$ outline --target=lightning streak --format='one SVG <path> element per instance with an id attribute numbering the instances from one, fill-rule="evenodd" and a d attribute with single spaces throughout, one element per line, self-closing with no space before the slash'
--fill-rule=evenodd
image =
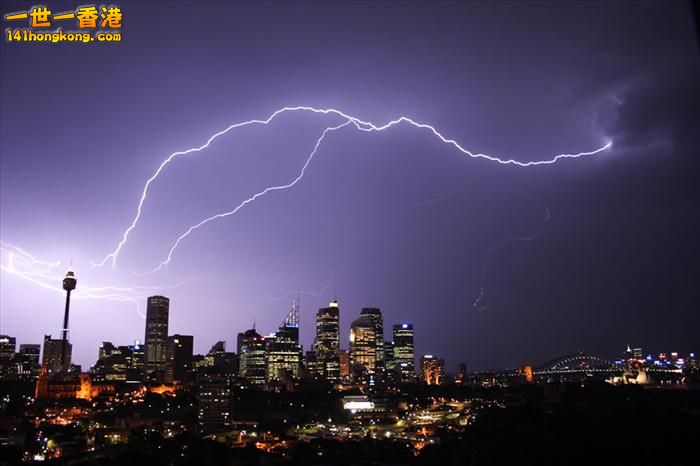
<path id="1" fill-rule="evenodd" d="M 489 306 L 487 305 L 482 306 L 481 303 L 485 295 L 485 287 L 484 282 L 486 275 L 486 266 L 487 260 L 494 250 L 507 244 L 512 242 L 523 241 L 531 241 L 539 237 L 544 228 L 545 224 L 549 221 L 551 217 L 549 209 L 545 207 L 545 215 L 542 221 L 538 227 L 535 233 L 529 236 L 507 238 L 491 246 L 484 255 L 482 259 L 482 269 L 480 291 L 478 296 L 474 302 L 474 307 L 481 311 L 485 310 Z"/>
<path id="2" fill-rule="evenodd" d="M 316 142 L 312 152 L 311 152 L 297 177 L 287 184 L 272 186 L 266 188 L 243 201 L 230 211 L 221 213 L 208 217 L 196 224 L 189 227 L 187 231 L 178 237 L 171 247 L 166 259 L 163 261 L 154 269 L 150 273 L 155 273 L 164 267 L 171 261 L 173 254 L 179 243 L 197 229 L 214 220 L 227 217 L 235 214 L 241 209 L 250 203 L 270 192 L 288 189 L 296 185 L 303 177 L 307 168 L 316 154 L 323 140 L 330 132 L 338 130 L 348 125 L 352 121 L 347 121 L 339 125 L 326 128 Z"/>
<path id="3" fill-rule="evenodd" d="M 60 261 L 50 262 L 39 260 L 18 246 L 0 240 L 0 251 L 7 261 L 0 261 L 0 270 L 20 278 L 33 284 L 60 294 L 64 293 L 59 285 L 64 277 L 53 270 L 61 265 Z M 80 300 L 104 300 L 120 302 L 128 302 L 133 303 L 140 316 L 145 317 L 141 309 L 141 303 L 152 293 L 160 290 L 177 288 L 194 279 L 190 278 L 174 285 L 164 286 L 140 286 L 130 287 L 108 286 L 92 286 L 82 283 L 72 294 L 72 298 Z"/>
<path id="4" fill-rule="evenodd" d="M 147 197 L 151 185 L 163 171 L 167 165 L 178 157 L 200 152 L 208 148 L 213 141 L 232 130 L 252 125 L 267 125 L 280 115 L 290 112 L 308 112 L 318 114 L 338 116 L 344 120 L 345 124 L 352 123 L 358 130 L 368 132 L 380 132 L 400 124 L 405 123 L 417 128 L 426 130 L 445 144 L 452 146 L 469 158 L 480 158 L 506 165 L 513 165 L 524 167 L 552 164 L 563 158 L 575 158 L 594 155 L 606 150 L 613 146 L 611 141 L 599 148 L 591 151 L 568 154 L 560 154 L 545 160 L 523 162 L 513 159 L 504 159 L 494 156 L 481 153 L 474 153 L 464 148 L 455 140 L 444 136 L 433 125 L 417 122 L 405 115 L 381 125 L 377 125 L 371 122 L 360 119 L 333 108 L 323 109 L 306 106 L 297 106 L 295 107 L 285 107 L 275 111 L 267 119 L 255 119 L 233 124 L 214 134 L 202 145 L 185 150 L 172 153 L 161 163 L 153 175 L 147 180 L 138 203 L 136 214 L 128 228 L 124 232 L 121 239 L 116 248 L 101 261 L 92 265 L 96 267 L 104 266 L 107 262 L 111 261 L 112 267 L 116 267 L 116 261 L 130 234 L 138 224 L 142 214 L 142 209 Z M 203 223 L 195 225 L 176 241 L 176 245 L 193 230 L 200 227 Z M 226 213 L 203 220 L 204 224 L 215 218 L 220 218 L 236 213 L 232 211 L 231 213 Z M 165 262 L 169 262 L 172 255 L 172 250 Z M 160 269 L 163 264 L 156 269 Z"/>

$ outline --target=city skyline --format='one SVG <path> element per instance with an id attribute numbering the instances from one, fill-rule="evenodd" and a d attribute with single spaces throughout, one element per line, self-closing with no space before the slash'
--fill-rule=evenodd
<path id="1" fill-rule="evenodd" d="M 377 382 L 385 382 L 391 369 L 397 371 L 393 383 L 411 383 L 424 379 L 424 360 L 440 361 L 440 380 L 447 374 L 455 376 L 466 367 L 473 372 L 486 372 L 519 369 L 523 367 L 543 367 L 559 358 L 577 354 L 592 354 L 582 347 L 538 361 L 524 360 L 512 366 L 482 368 L 465 357 L 448 365 L 440 354 L 415 352 L 415 327 L 409 322 L 388 325 L 391 330 L 388 341 L 386 331 L 382 331 L 380 340 L 377 328 L 383 328 L 381 308 L 364 306 L 353 318 L 347 330 L 347 340 L 342 338 L 342 328 L 339 324 L 340 304 L 337 298 L 315 312 L 315 325 L 316 333 L 311 343 L 306 346 L 299 336 L 300 322 L 300 300 L 298 296 L 292 299 L 291 309 L 277 329 L 266 333 L 258 333 L 255 320 L 250 328 L 238 332 L 235 340 L 224 339 L 198 345 L 211 349 L 198 352 L 194 350 L 194 335 L 169 332 L 170 298 L 154 294 L 148 298 L 145 338 L 116 344 L 135 348 L 142 347 L 144 380 L 172 383 L 174 368 L 168 363 L 173 361 L 175 351 L 174 346 L 188 348 L 189 357 L 211 354 L 222 343 L 221 352 L 227 344 L 235 343 L 237 359 L 248 352 L 250 344 L 258 346 L 259 368 L 250 373 L 246 372 L 245 363 L 241 364 L 240 377 L 257 380 L 261 385 L 278 377 L 269 371 L 272 363 L 267 361 L 274 352 L 281 368 L 293 360 L 299 368 L 304 367 L 308 370 L 308 355 L 314 352 L 313 371 L 333 384 L 343 379 L 342 352 L 349 355 L 349 378 L 362 380 L 365 385 L 372 386 Z M 18 341 L 14 336 L 0 335 L 11 339 L 13 348 L 22 349 L 38 348 L 37 359 L 52 372 L 66 372 L 72 363 L 82 366 L 82 370 L 94 371 L 103 357 L 104 345 L 114 345 L 115 341 L 103 340 L 99 347 L 99 356 L 85 364 L 71 359 L 72 345 L 67 339 L 67 359 L 64 363 L 64 340 L 50 339 L 51 335 L 45 335 L 43 345 Z M 610 354 L 596 354 L 613 362 L 621 354 L 641 360 L 669 356 L 688 355 L 695 358 L 695 347 L 679 351 L 676 346 L 657 352 L 637 341 L 631 346 L 627 341 L 626 349 Z M 317 345 L 319 338 L 328 340 L 328 311 L 335 312 L 332 326 L 337 338 L 331 337 L 331 346 L 336 345 L 337 356 L 331 358 L 331 370 L 323 369 L 326 359 L 317 355 L 329 343 L 323 343 L 321 349 Z M 298 345 L 299 352 L 295 359 L 289 359 L 285 343 Z M 362 365 L 371 375 L 370 379 L 357 373 L 354 369 L 355 364 Z M 371 329 L 371 336 L 356 329 Z M 154 379 L 149 375 L 154 371 L 161 371 Z M 378 314 L 378 321 L 367 319 Z M 295 371 L 293 376 L 296 380 L 301 375 Z"/>
<path id="2" fill-rule="evenodd" d="M 342 306 L 339 323 L 342 346 L 347 347 L 350 326 L 365 306 L 382 309 L 385 339 L 394 323 L 409 322 L 415 326 L 415 355 L 436 354 L 450 370 L 464 360 L 471 370 L 512 367 L 579 350 L 605 355 L 618 354 L 620 343 L 691 352 L 699 325 L 699 197 L 696 124 L 699 115 L 697 38 L 688 3 L 600 4 L 440 3 L 373 4 L 185 3 L 169 11 L 147 3 L 128 2 L 123 8 L 125 41 L 111 44 L 2 44 L 0 131 L 0 332 L 39 345 L 44 335 L 61 336 L 62 278 L 72 262 L 78 283 L 70 298 L 72 359 L 89 366 L 101 341 L 129 344 L 142 337 L 148 295 L 171 297 L 170 334 L 192 335 L 197 354 L 224 338 L 229 344 L 255 321 L 258 328 L 274 332 L 295 293 L 301 293 L 299 336 L 307 351 L 313 343 L 315 313 L 337 296 Z M 139 202 L 145 185 L 170 154 L 199 147 L 231 124 L 269 118 L 278 109 L 298 106 L 338 110 L 376 126 L 407 118 L 430 127 L 399 122 L 379 131 L 333 112 L 287 111 L 264 124 L 248 125 L 220 135 L 206 149 L 174 159 L 153 182 L 143 206 Z M 267 188 L 292 184 L 304 172 L 292 187 L 267 192 L 231 215 L 200 227 L 181 242 L 169 264 L 152 274 L 181 235 L 202 220 L 234 208 Z M 115 263 L 93 268 L 120 243 L 139 206 L 141 215 Z M 2 2 L 3 15 L 28 8 L 24 2 Z M 472 158 L 429 128 L 468 151 L 490 157 Z M 590 155 L 557 159 L 558 154 Z M 169 28 L 154 27 L 154 17 Z"/>

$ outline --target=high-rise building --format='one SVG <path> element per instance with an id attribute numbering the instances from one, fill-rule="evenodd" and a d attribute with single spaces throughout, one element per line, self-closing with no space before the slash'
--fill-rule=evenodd
<path id="1" fill-rule="evenodd" d="M 166 367 L 169 309 L 169 298 L 161 296 L 152 296 L 148 298 L 147 304 L 145 338 L 145 377 L 153 377 L 159 381 L 163 380 Z"/>
<path id="2" fill-rule="evenodd" d="M 239 374 L 250 386 L 258 388 L 264 388 L 266 381 L 266 342 L 265 338 L 258 334 L 255 329 L 250 329 L 240 335 L 241 343 L 239 369 Z"/>
<path id="3" fill-rule="evenodd" d="M 385 372 L 385 376 L 387 381 L 392 383 L 396 383 L 397 379 L 395 375 L 396 362 L 394 356 L 394 346 L 392 341 L 384 341 Z"/>
<path id="4" fill-rule="evenodd" d="M 339 383 L 340 375 L 339 323 L 339 308 L 337 300 L 333 300 L 328 307 L 319 309 L 316 316 L 316 336 L 314 344 L 314 349 L 316 356 L 316 366 L 318 373 L 328 381 L 332 383 Z"/>
<path id="5" fill-rule="evenodd" d="M 302 353 L 302 349 L 299 343 L 299 302 L 296 298 L 293 303 L 292 308 L 271 340 L 267 343 L 267 381 L 278 381 L 284 378 L 298 378 L 301 365 Z"/>
<path id="6" fill-rule="evenodd" d="M 303 363 L 306 375 L 306 376 L 311 377 L 320 373 L 317 366 L 317 362 L 316 355 L 315 351 L 311 350 L 306 352 L 304 356 Z"/>
<path id="7" fill-rule="evenodd" d="M 91 370 L 92 382 L 108 381 L 119 382 L 127 381 L 129 369 L 132 361 L 132 352 L 129 346 L 116 346 L 109 342 L 103 342 L 100 348 L 98 360 Z"/>
<path id="8" fill-rule="evenodd" d="M 70 366 L 66 364 L 62 364 L 62 359 L 63 341 L 60 339 L 52 339 L 50 335 L 45 335 L 44 340 L 42 356 L 42 364 L 47 370 L 47 374 L 55 374 L 61 372 L 69 372 Z M 72 348 L 71 344 L 67 342 L 65 349 L 65 362 L 69 362 L 71 360 Z"/>
<path id="9" fill-rule="evenodd" d="M 397 382 L 402 383 L 414 382 L 416 378 L 414 348 L 414 330 L 412 324 L 404 323 L 393 326 L 393 349 L 395 365 L 395 370 L 398 376 Z"/>
<path id="10" fill-rule="evenodd" d="M 21 379 L 32 379 L 38 376 L 39 368 L 40 344 L 21 344 L 19 347 L 19 351 L 15 354 L 14 365 L 17 373 L 16 375 Z"/>
<path id="11" fill-rule="evenodd" d="M 7 361 L 11 360 L 15 352 L 16 346 L 16 338 L 11 336 L 5 335 L 0 335 L 0 361 Z"/>
<path id="12" fill-rule="evenodd" d="M 99 348 L 98 351 L 98 360 L 101 360 L 111 355 L 112 353 L 116 348 L 111 342 L 103 342 Z"/>
<path id="13" fill-rule="evenodd" d="M 379 381 L 384 380 L 385 364 L 384 342 L 383 319 L 382 314 L 379 308 L 367 307 L 361 310 L 360 316 L 368 318 L 373 325 L 375 336 L 375 357 L 376 361 L 375 366 L 375 378 Z"/>
<path id="14" fill-rule="evenodd" d="M 377 359 L 376 354 L 377 341 L 374 323 L 369 316 L 364 315 L 352 322 L 350 334 L 350 362 L 352 375 L 354 380 L 360 383 L 373 385 L 375 383 Z"/>
<path id="15" fill-rule="evenodd" d="M 0 335 L 0 377 L 3 378 L 7 377 L 13 372 L 12 361 L 14 359 L 16 344 L 16 338 L 6 335 Z"/>
<path id="16" fill-rule="evenodd" d="M 168 337 L 167 342 L 166 359 L 165 382 L 170 383 L 177 382 L 186 384 L 191 382 L 192 370 L 193 348 L 193 336 L 176 334 Z"/>
<path id="17" fill-rule="evenodd" d="M 143 379 L 143 375 L 145 366 L 145 348 L 140 341 L 135 341 L 133 345 L 129 345 L 128 347 L 131 353 L 128 372 L 128 382 L 139 382 Z"/>
<path id="18" fill-rule="evenodd" d="M 239 355 L 234 352 L 226 352 L 226 343 L 223 341 L 219 341 L 214 344 L 206 355 L 202 359 L 197 365 L 193 356 L 193 366 L 203 368 L 212 368 L 222 374 L 231 378 L 239 374 Z M 242 337 L 243 334 L 238 334 Z"/>
<path id="19" fill-rule="evenodd" d="M 205 434 L 224 431 L 229 429 L 231 420 L 233 404 L 232 389 L 231 382 L 229 378 L 217 371 L 209 371 L 203 373 L 198 376 L 197 390 L 198 414 L 198 425 L 200 433 Z"/>
<path id="20" fill-rule="evenodd" d="M 40 348 L 40 344 L 20 344 L 19 349 L 19 354 L 26 356 L 29 360 L 37 365 L 39 364 Z"/>
<path id="21" fill-rule="evenodd" d="M 421 383 L 428 385 L 441 385 L 444 381 L 444 360 L 431 355 L 424 355 L 421 359 Z"/>

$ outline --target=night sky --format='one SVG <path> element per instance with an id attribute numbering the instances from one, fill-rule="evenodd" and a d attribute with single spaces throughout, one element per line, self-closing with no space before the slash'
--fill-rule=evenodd
<path id="1" fill-rule="evenodd" d="M 95 362 L 100 341 L 128 344 L 144 338 L 144 322 L 133 302 L 86 298 L 88 287 L 152 287 L 111 293 L 137 300 L 143 309 L 149 293 L 171 297 L 170 333 L 193 334 L 196 352 L 205 352 L 219 339 L 234 351 L 236 334 L 255 324 L 260 334 L 272 333 L 287 314 L 295 290 L 301 291 L 301 336 L 306 350 L 313 341 L 315 311 L 337 296 L 341 310 L 341 347 L 347 347 L 349 326 L 364 305 L 381 307 L 389 340 L 391 323 L 414 323 L 417 353 L 445 357 L 449 372 L 462 360 L 473 370 L 535 364 L 578 350 L 613 358 L 629 343 L 648 352 L 698 350 L 700 321 L 700 153 L 700 61 L 691 7 L 686 2 L 478 3 L 324 3 L 122 2 L 124 42 L 117 44 L 1 44 L 0 233 L 3 243 L 0 301 L 0 333 L 16 336 L 19 343 L 41 343 L 44 333 L 59 335 L 64 304 L 59 280 L 16 272 L 17 247 L 43 261 L 62 261 L 50 273 L 61 277 L 72 260 L 79 281 L 70 319 L 74 358 L 85 369 Z M 204 144 L 211 135 L 235 122 L 266 118 L 283 106 L 334 108 L 379 125 L 404 115 L 430 125 L 471 151 L 526 162 L 597 149 L 612 139 L 613 147 L 594 156 L 561 160 L 551 165 L 522 167 L 466 157 L 426 131 L 402 124 L 373 134 L 346 127 L 327 135 L 301 181 L 291 189 L 269 193 L 229 217 L 207 224 L 182 241 L 166 270 L 143 276 L 165 258 L 173 241 L 193 223 L 231 208 L 268 186 L 293 181 L 325 128 L 343 123 L 342 118 L 304 113 L 285 113 L 271 123 L 234 130 L 216 140 L 207 150 L 176 159 L 152 184 L 141 218 L 112 267 L 90 268 L 114 250 L 133 219 L 144 184 L 169 154 Z M 55 12 L 73 9 L 82 2 L 46 3 Z M 3 14 L 27 8 L 28 2 L 2 3 Z"/>

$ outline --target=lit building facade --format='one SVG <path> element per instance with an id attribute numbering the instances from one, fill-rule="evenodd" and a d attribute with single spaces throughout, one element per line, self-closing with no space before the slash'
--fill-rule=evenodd
<path id="1" fill-rule="evenodd" d="M 314 349 L 316 357 L 316 369 L 318 373 L 328 381 L 332 383 L 337 383 L 340 379 L 340 360 L 339 337 L 339 307 L 337 301 L 332 301 L 328 307 L 319 309 L 316 316 L 316 336 L 314 344 Z"/>
<path id="2" fill-rule="evenodd" d="M 197 394 L 198 410 L 197 414 L 198 428 L 201 434 L 208 434 L 228 430 L 230 426 L 233 406 L 232 387 L 229 378 L 217 372 L 205 372 L 198 377 Z"/>
<path id="3" fill-rule="evenodd" d="M 257 388 L 264 388 L 266 381 L 267 368 L 266 359 L 266 342 L 265 338 L 258 334 L 255 329 L 250 329 L 240 335 L 241 346 L 240 351 L 239 376 L 251 386 Z"/>
<path id="4" fill-rule="evenodd" d="M 375 335 L 375 341 L 374 345 L 375 351 L 375 377 L 378 382 L 384 380 L 385 366 L 384 336 L 383 323 L 383 318 L 380 308 L 366 307 L 361 310 L 360 316 L 368 318 L 373 327 Z"/>
<path id="5" fill-rule="evenodd" d="M 63 340 L 59 339 L 52 339 L 50 335 L 45 335 L 44 339 L 42 359 L 42 366 L 46 368 L 47 374 L 55 374 L 61 372 L 68 372 L 70 369 L 70 364 L 72 352 L 72 343 L 66 342 L 65 346 L 65 357 L 61 357 L 64 351 Z"/>
<path id="6" fill-rule="evenodd" d="M 16 345 L 16 338 L 8 335 L 0 335 L 0 377 L 5 378 L 11 375 L 14 371 L 12 367 L 12 362 L 14 358 Z"/>
<path id="7" fill-rule="evenodd" d="M 426 355 L 421 358 L 421 383 L 428 385 L 439 385 L 444 383 L 444 360 L 431 355 Z"/>
<path id="8" fill-rule="evenodd" d="M 302 354 L 302 349 L 299 343 L 299 308 L 298 300 L 294 300 L 292 308 L 274 336 L 267 344 L 267 372 L 266 377 L 268 382 L 273 381 L 278 381 L 282 379 L 291 377 L 295 379 L 299 377 L 300 373 Z"/>
<path id="9" fill-rule="evenodd" d="M 393 350 L 396 378 L 398 383 L 405 383 L 414 382 L 416 376 L 415 365 L 414 342 L 414 330 L 412 324 L 405 323 L 393 325 Z"/>
<path id="10" fill-rule="evenodd" d="M 156 379 L 162 380 L 166 369 L 167 353 L 168 324 L 169 314 L 169 298 L 161 296 L 150 296 L 147 303 L 145 339 L 145 376 L 148 377 L 154 374 Z"/>
<path id="11" fill-rule="evenodd" d="M 350 337 L 350 362 L 353 378 L 356 382 L 373 385 L 375 383 L 377 359 L 376 354 L 376 334 L 373 322 L 368 316 L 362 316 L 351 324 Z"/>

